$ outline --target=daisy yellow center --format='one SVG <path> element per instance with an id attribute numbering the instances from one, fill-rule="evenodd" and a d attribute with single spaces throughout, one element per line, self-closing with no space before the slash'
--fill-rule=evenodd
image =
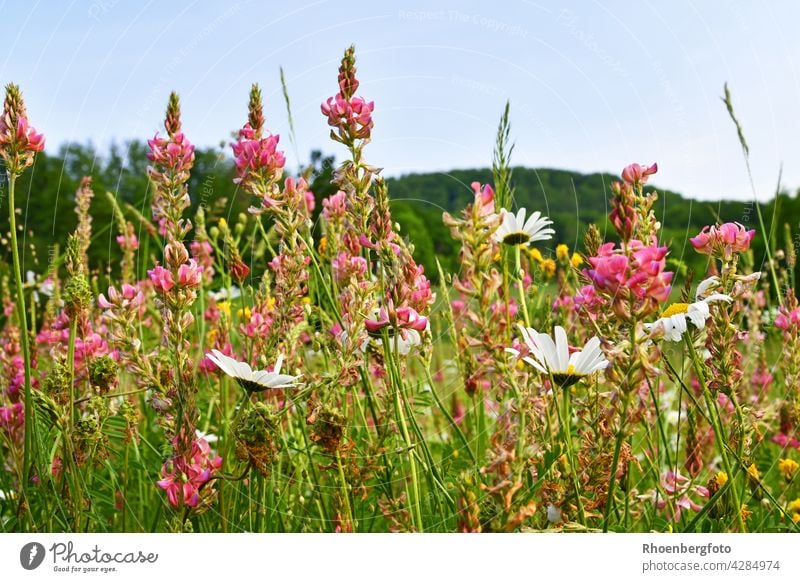
<path id="1" fill-rule="evenodd" d="M 679 314 L 684 314 L 688 312 L 689 303 L 675 303 L 666 308 L 662 314 L 662 318 L 667 318 Z"/>
<path id="2" fill-rule="evenodd" d="M 571 375 L 575 373 L 575 369 L 574 365 L 571 364 L 567 366 L 566 374 Z"/>

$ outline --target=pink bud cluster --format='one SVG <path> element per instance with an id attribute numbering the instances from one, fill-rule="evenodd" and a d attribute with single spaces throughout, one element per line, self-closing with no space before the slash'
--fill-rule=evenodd
<path id="1" fill-rule="evenodd" d="M 787 331 L 791 328 L 796 329 L 800 328 L 800 306 L 793 309 L 789 309 L 785 306 L 781 306 L 774 320 L 774 323 L 777 328 Z"/>
<path id="2" fill-rule="evenodd" d="M 280 179 L 286 161 L 283 152 L 277 149 L 280 138 L 278 134 L 259 137 L 256 131 L 247 123 L 239 132 L 238 141 L 232 145 L 237 176 L 234 182 L 256 194 L 269 192 L 271 186 Z"/>
<path id="3" fill-rule="evenodd" d="M 3 115 L 0 119 L 0 147 L 5 148 L 14 148 L 19 152 L 39 152 L 44 149 L 45 141 L 43 134 L 38 133 L 29 123 L 26 117 L 22 116 L 18 118 L 15 129 L 8 115 Z"/>
<path id="4" fill-rule="evenodd" d="M 327 99 L 321 106 L 321 111 L 328 119 L 329 126 L 335 128 L 338 132 L 331 132 L 331 137 L 335 140 L 345 144 L 351 144 L 357 140 L 365 140 L 370 138 L 372 129 L 374 125 L 372 118 L 374 107 L 374 102 L 367 102 L 363 97 L 352 97 L 346 100 L 340 92 Z"/>
<path id="5" fill-rule="evenodd" d="M 583 273 L 591 280 L 595 288 L 613 296 L 629 297 L 639 300 L 651 299 L 657 302 L 666 301 L 670 293 L 673 273 L 665 271 L 668 247 L 652 243 L 646 246 L 643 242 L 633 239 L 625 249 L 615 248 L 615 243 L 606 243 L 600 246 L 597 256 L 588 258 L 591 269 L 584 269 Z"/>
<path id="6" fill-rule="evenodd" d="M 690 242 L 698 253 L 712 256 L 729 262 L 734 255 L 748 250 L 755 235 L 755 230 L 747 230 L 741 223 L 733 222 L 720 225 L 705 226 L 696 237 L 690 238 Z"/>
<path id="7" fill-rule="evenodd" d="M 157 481 L 157 485 L 166 492 L 168 501 L 173 508 L 187 507 L 194 508 L 198 506 L 203 498 L 211 494 L 212 488 L 205 486 L 222 466 L 222 458 L 212 452 L 209 445 L 205 439 L 200 438 L 193 440 L 186 456 L 176 456 L 166 462 L 162 467 L 161 471 L 162 479 Z M 175 447 L 179 446 L 176 440 Z"/>
<path id="8" fill-rule="evenodd" d="M 181 178 L 188 178 L 188 173 L 193 165 L 195 157 L 195 148 L 181 131 L 165 138 L 160 138 L 157 132 L 153 139 L 147 140 L 150 150 L 147 155 L 148 159 L 155 164 L 147 169 L 151 177 L 158 181 L 178 181 L 182 182 L 186 180 Z"/>
<path id="9" fill-rule="evenodd" d="M 45 143 L 44 136 L 36 131 L 29 123 L 25 106 L 21 93 L 16 85 L 11 84 L 6 87 L 6 93 L 2 115 L 0 117 L 0 157 L 4 158 L 9 174 L 19 174 L 33 163 L 34 154 L 43 150 Z"/>

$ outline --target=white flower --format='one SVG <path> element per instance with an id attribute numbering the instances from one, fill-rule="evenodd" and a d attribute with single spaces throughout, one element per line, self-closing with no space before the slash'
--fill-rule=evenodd
<path id="1" fill-rule="evenodd" d="M 700 282 L 697 288 L 696 293 L 696 298 L 701 299 L 707 296 L 709 290 L 714 289 L 719 286 L 720 282 L 719 278 L 715 276 L 712 276 Z"/>
<path id="2" fill-rule="evenodd" d="M 552 504 L 548 504 L 547 509 L 547 518 L 550 523 L 554 525 L 559 525 L 563 523 L 563 518 L 561 509 L 557 507 Z"/>
<path id="3" fill-rule="evenodd" d="M 272 372 L 261 370 L 252 370 L 247 363 L 238 361 L 224 354 L 218 350 L 214 349 L 205 355 L 225 373 L 233 378 L 248 392 L 258 392 L 268 389 L 275 389 L 294 387 L 299 376 L 280 374 L 283 356 L 279 355 Z"/>
<path id="4" fill-rule="evenodd" d="M 40 303 L 40 298 L 39 293 L 40 293 L 48 297 L 52 297 L 54 290 L 54 286 L 53 282 L 49 277 L 40 283 L 37 282 L 36 274 L 29 269 L 26 273 L 26 285 L 33 289 L 32 296 L 36 303 Z"/>
<path id="5" fill-rule="evenodd" d="M 224 287 L 218 291 L 214 292 L 209 292 L 208 296 L 216 301 L 223 301 L 227 299 L 235 299 L 241 297 L 241 290 L 235 286 L 230 287 L 230 294 L 228 288 Z"/>
<path id="6" fill-rule="evenodd" d="M 526 208 L 520 208 L 516 215 L 505 209 L 501 209 L 502 222 L 495 233 L 495 238 L 498 242 L 510 245 L 527 245 L 533 242 L 549 240 L 555 232 L 552 228 L 546 228 L 553 222 L 546 217 L 542 217 L 539 211 L 532 213 L 526 222 Z"/>
<path id="7" fill-rule="evenodd" d="M 398 354 L 404 356 L 408 355 L 414 348 L 422 344 L 421 334 L 413 329 L 403 329 L 388 338 L 389 348 L 393 353 L 396 349 Z M 383 342 L 382 338 L 376 338 L 368 335 L 362 342 L 360 346 L 362 352 L 365 352 L 371 346 L 377 348 L 383 347 Z"/>
<path id="8" fill-rule="evenodd" d="M 523 357 L 524 361 L 543 373 L 551 374 L 554 380 L 559 386 L 566 387 L 576 383 L 582 378 L 604 369 L 608 366 L 608 362 L 601 350 L 599 338 L 593 337 L 589 340 L 583 349 L 575 351 L 570 355 L 566 333 L 563 327 L 555 325 L 554 332 L 555 341 L 547 334 L 538 332 L 532 328 L 527 328 L 520 324 L 519 326 L 523 339 L 530 351 L 530 355 Z M 519 357 L 519 351 L 512 348 L 505 348 L 507 352 Z"/>
<path id="9" fill-rule="evenodd" d="M 11 500 L 13 500 L 17 498 L 17 494 L 13 491 L 9 491 L 7 492 L 1 489 L 0 490 L 0 501 Z"/>
<path id="10" fill-rule="evenodd" d="M 195 432 L 198 439 L 204 439 L 208 444 L 212 444 L 218 441 L 218 436 L 212 433 L 205 433 L 197 428 Z"/>
<path id="11" fill-rule="evenodd" d="M 711 277 L 699 283 L 696 293 L 696 303 L 674 303 L 666 309 L 658 320 L 653 323 L 645 324 L 645 328 L 650 332 L 650 337 L 663 337 L 666 341 L 679 342 L 688 328 L 689 321 L 698 329 L 704 329 L 706 321 L 710 316 L 710 304 L 722 301 L 730 303 L 733 299 L 728 295 L 717 293 L 708 293 L 719 285 L 719 278 Z"/>

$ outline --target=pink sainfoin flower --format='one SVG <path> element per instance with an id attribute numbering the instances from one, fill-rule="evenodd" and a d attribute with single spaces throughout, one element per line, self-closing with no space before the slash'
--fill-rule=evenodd
<path id="1" fill-rule="evenodd" d="M 428 319 L 420 315 L 417 311 L 410 307 L 405 306 L 393 311 L 390 306 L 389 310 L 382 308 L 379 310 L 376 318 L 372 319 L 367 319 L 364 323 L 367 330 L 370 335 L 379 337 L 382 330 L 390 326 L 394 327 L 401 330 L 410 329 L 420 332 L 425 331 L 428 326 Z"/>
<path id="2" fill-rule="evenodd" d="M 98 298 L 98 305 L 103 309 L 112 309 L 117 307 L 126 309 L 130 307 L 137 308 L 143 305 L 145 300 L 144 295 L 137 287 L 129 284 L 123 284 L 119 291 L 113 286 L 108 289 L 108 298 L 101 293 Z"/>
<path id="3" fill-rule="evenodd" d="M 354 276 L 357 280 L 361 279 L 366 275 L 368 268 L 368 264 L 365 258 L 361 256 L 354 256 L 344 252 L 340 252 L 332 261 L 332 268 L 334 279 L 338 284 L 347 283 Z"/>
<path id="4" fill-rule="evenodd" d="M 347 211 L 347 194 L 341 190 L 323 200 L 323 208 L 322 212 L 324 217 L 328 220 L 336 219 L 341 220 L 343 219 Z"/>
<path id="5" fill-rule="evenodd" d="M 327 99 L 321 106 L 322 113 L 327 116 L 329 125 L 339 130 L 340 135 L 332 134 L 334 139 L 341 142 L 344 138 L 340 134 L 346 135 L 349 139 L 369 139 L 374 124 L 372 118 L 372 113 L 374 109 L 374 102 L 368 102 L 362 97 L 352 97 L 346 100 L 340 92 Z"/>
<path id="6" fill-rule="evenodd" d="M 195 259 L 191 259 L 186 263 L 180 265 L 178 269 L 178 284 L 183 287 L 196 288 L 201 285 L 203 278 L 203 269 L 200 267 Z"/>
<path id="7" fill-rule="evenodd" d="M 751 242 L 755 235 L 755 230 L 747 230 L 741 223 L 725 223 L 721 225 L 705 226 L 696 237 L 690 238 L 690 242 L 698 253 L 714 256 L 725 261 L 731 260 L 734 255 L 748 250 Z"/>
<path id="8" fill-rule="evenodd" d="M 192 442 L 187 457 L 177 456 L 167 461 L 162 467 L 161 471 L 162 479 L 157 481 L 157 485 L 166 492 L 169 503 L 176 508 L 184 506 L 195 508 L 200 503 L 201 497 L 211 492 L 211 487 L 203 487 L 222 466 L 222 458 L 212 452 L 206 440 L 200 437 Z"/>
<path id="9" fill-rule="evenodd" d="M 153 268 L 155 269 L 148 270 L 148 275 L 156 290 L 160 293 L 164 294 L 170 291 L 174 286 L 174 280 L 171 272 L 160 265 Z"/>
<path id="10" fill-rule="evenodd" d="M 0 407 L 0 428 L 12 442 L 19 443 L 23 441 L 24 421 L 24 406 L 22 402 L 17 402 L 7 406 Z"/>
<path id="11" fill-rule="evenodd" d="M 161 168 L 154 166 L 149 169 L 151 176 L 160 177 L 166 171 L 178 174 L 189 171 L 193 165 L 195 148 L 182 132 L 177 132 L 172 135 L 161 138 L 157 132 L 148 142 L 150 150 L 147 154 L 148 159 Z"/>
<path id="12" fill-rule="evenodd" d="M 495 193 L 491 185 L 487 184 L 482 187 L 478 181 L 470 183 L 474 194 L 474 202 L 473 209 L 482 217 L 488 216 L 494 214 L 495 210 Z"/>
<path id="13" fill-rule="evenodd" d="M 44 136 L 36 131 L 29 123 L 26 108 L 19 88 L 13 84 L 8 84 L 6 88 L 6 93 L 2 115 L 0 115 L 0 155 L 4 160 L 9 173 L 19 174 L 33 163 L 34 154 L 43 150 L 45 143 Z"/>
<path id="14" fill-rule="evenodd" d="M 630 185 L 645 185 L 650 175 L 655 174 L 658 170 L 658 165 L 655 163 L 649 166 L 642 165 L 637 163 L 633 163 L 625 167 L 622 172 L 622 177 L 625 182 Z"/>
<path id="15" fill-rule="evenodd" d="M 669 517 L 676 522 L 680 520 L 682 511 L 690 510 L 695 512 L 702 509 L 702 505 L 693 500 L 691 495 L 696 495 L 702 498 L 709 498 L 709 492 L 707 488 L 699 485 L 693 485 L 691 480 L 677 472 L 667 471 L 661 475 L 661 486 L 666 494 L 666 499 L 662 496 L 658 496 L 657 508 L 661 509 L 665 509 Z"/>
<path id="16" fill-rule="evenodd" d="M 285 163 L 285 156 L 277 147 L 280 139 L 279 135 L 269 135 L 263 137 L 247 123 L 239 132 L 238 141 L 232 145 L 237 175 L 235 182 L 246 187 L 253 181 L 260 182 L 260 192 L 279 180 L 282 174 Z"/>
<path id="17" fill-rule="evenodd" d="M 190 243 L 190 250 L 192 258 L 196 260 L 203 269 L 203 276 L 206 283 L 211 283 L 215 274 L 214 263 L 214 253 L 213 248 L 207 240 L 200 241 L 196 239 Z"/>
<path id="18" fill-rule="evenodd" d="M 666 301 L 670 293 L 673 273 L 665 271 L 668 246 L 659 246 L 655 243 L 647 245 L 635 239 L 630 241 L 626 255 L 622 249 L 615 249 L 614 243 L 606 243 L 600 246 L 597 256 L 588 258 L 591 268 L 582 271 L 591 280 L 596 288 L 614 296 L 621 295 L 623 299 L 630 294 L 637 300 L 651 299 L 660 302 Z"/>
<path id="19" fill-rule="evenodd" d="M 782 305 L 775 317 L 774 323 L 777 328 L 787 331 L 791 328 L 798 328 L 800 325 L 800 307 L 790 309 Z"/>
<path id="20" fill-rule="evenodd" d="M 138 239 L 135 234 L 129 233 L 117 235 L 116 241 L 122 250 L 128 249 L 134 251 L 139 248 L 139 243 Z"/>

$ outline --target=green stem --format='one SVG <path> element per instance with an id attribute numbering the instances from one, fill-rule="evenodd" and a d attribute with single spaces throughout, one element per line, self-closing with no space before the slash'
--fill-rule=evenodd
<path id="1" fill-rule="evenodd" d="M 530 327 L 531 326 L 529 313 L 527 305 L 526 294 L 523 283 L 523 272 L 521 266 L 521 254 L 520 245 L 516 245 L 514 248 L 515 268 L 515 276 L 517 280 L 520 300 L 520 306 L 523 313 L 523 317 L 526 327 Z"/>
<path id="2" fill-rule="evenodd" d="M 734 475 L 726 447 L 724 431 L 720 422 L 719 411 L 707 385 L 703 368 L 690 336 L 686 334 L 684 338 L 698 379 L 714 433 L 716 443 L 722 459 L 725 470 L 730 480 L 733 481 Z M 741 533 L 747 532 L 741 510 L 741 500 L 738 489 L 732 482 L 731 489 L 738 525 Z"/>
<path id="3" fill-rule="evenodd" d="M 630 392 L 626 391 L 623 397 L 622 411 L 620 418 L 620 425 L 616 434 L 615 447 L 611 467 L 611 471 L 609 479 L 607 499 L 604 511 L 603 528 L 604 533 L 608 531 L 609 520 L 611 509 L 614 504 L 614 495 L 617 478 L 616 477 L 618 464 L 621 451 L 621 447 L 626 437 L 625 426 L 625 420 L 630 402 Z"/>
<path id="4" fill-rule="evenodd" d="M 75 379 L 75 367 L 74 362 L 76 337 L 77 333 L 77 318 L 73 317 L 70 323 L 68 344 L 67 365 L 69 372 L 69 432 L 71 436 L 74 430 L 76 414 Z"/>
<path id="5" fill-rule="evenodd" d="M 24 365 L 24 443 L 23 462 L 22 493 L 25 498 L 26 502 L 30 503 L 28 494 L 31 466 L 36 464 L 33 435 L 34 425 L 34 415 L 32 397 L 29 338 L 18 243 L 15 207 L 15 185 L 18 174 L 8 171 L 9 185 L 9 215 L 12 257 L 13 264 L 16 298 L 16 309 L 18 316 L 20 328 L 20 340 Z"/>
<path id="6" fill-rule="evenodd" d="M 576 503 L 578 510 L 578 519 L 581 524 L 586 525 L 585 514 L 581 497 L 581 493 L 576 464 L 574 455 L 571 431 L 570 387 L 563 387 L 563 414 L 558 404 L 557 399 L 554 394 L 555 405 L 561 430 L 562 436 L 566 449 L 566 453 L 576 497 Z M 555 391 L 556 385 L 551 374 L 550 379 L 551 386 Z"/>
<path id="7" fill-rule="evenodd" d="M 420 490 L 417 472 L 416 461 L 412 451 L 414 444 L 410 436 L 401 397 L 405 398 L 405 394 L 401 395 L 402 381 L 395 367 L 396 360 L 390 349 L 391 339 L 384 332 L 384 351 L 392 380 L 392 391 L 394 395 L 394 403 L 402 437 L 407 449 L 413 493 L 413 500 L 409 500 L 412 506 L 415 525 L 421 534 L 424 530 L 420 504 Z M 393 343 L 397 346 L 396 336 Z"/>

